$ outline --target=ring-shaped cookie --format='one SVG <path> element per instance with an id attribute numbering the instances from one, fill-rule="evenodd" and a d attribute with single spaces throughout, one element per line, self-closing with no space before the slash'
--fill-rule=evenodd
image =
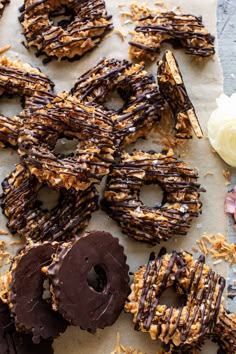
<path id="1" fill-rule="evenodd" d="M 38 110 L 30 109 L 25 110 L 21 115 L 25 123 L 20 134 L 18 139 L 19 151 L 32 174 L 36 176 L 41 182 L 48 182 L 51 186 L 62 187 L 68 189 L 72 187 L 78 190 L 84 190 L 94 183 L 100 183 L 103 176 L 109 173 L 109 167 L 113 161 L 114 146 L 113 141 L 113 125 L 111 120 L 107 116 L 99 107 L 82 104 L 79 100 L 67 93 L 62 93 L 57 96 L 47 105 Z M 70 139 L 76 137 L 79 141 L 78 146 L 73 156 L 62 156 L 54 152 L 57 141 L 63 137 Z"/>
<path id="2" fill-rule="evenodd" d="M 164 343 L 177 346 L 189 344 L 194 344 L 201 339 L 207 334 L 211 334 L 217 321 L 218 314 L 222 305 L 222 295 L 225 285 L 225 279 L 211 270 L 205 263 L 205 257 L 202 255 L 195 261 L 191 254 L 186 252 L 166 254 L 163 248 L 157 257 L 152 253 L 147 265 L 143 266 L 135 273 L 133 283 L 131 286 L 131 293 L 125 306 L 126 312 L 131 312 L 134 316 L 134 321 L 136 328 L 144 332 L 148 332 L 153 340 L 158 338 Z M 184 303 L 179 307 L 170 307 L 164 304 L 160 304 L 160 298 L 164 291 L 169 287 L 173 287 L 177 293 L 184 296 Z"/>
<path id="3" fill-rule="evenodd" d="M 14 61 L 4 56 L 0 58 L 0 95 L 6 95 L 10 96 L 15 95 L 20 96 L 24 107 L 35 106 L 39 107 L 49 102 L 52 97 L 52 90 L 54 85 L 51 80 L 44 75 L 40 70 L 18 60 Z M 16 147 L 19 132 L 24 123 L 23 119 L 18 115 L 10 118 L 2 115 L 0 115 L 0 146 L 2 147 L 7 146 Z"/>
<path id="4" fill-rule="evenodd" d="M 58 243 L 53 243 L 45 242 L 27 246 L 20 251 L 20 253 L 15 256 L 10 270 L 11 276 L 9 287 L 9 298 L 11 310 L 15 320 L 16 328 L 24 332 L 32 334 L 32 341 L 35 343 L 39 343 L 43 339 L 51 339 L 57 337 L 58 335 L 66 330 L 68 324 L 59 313 L 52 310 L 50 300 L 44 299 L 44 286 L 46 278 L 45 277 L 41 270 L 42 266 L 50 264 L 52 256 L 56 253 L 58 247 Z"/>
<path id="5" fill-rule="evenodd" d="M 154 60 L 160 51 L 163 42 L 169 42 L 179 47 L 184 48 L 186 54 L 191 55 L 202 60 L 213 56 L 215 52 L 214 42 L 214 38 L 203 25 L 202 17 L 189 14 L 180 14 L 171 11 L 167 12 L 160 12 L 159 14 L 155 14 L 142 17 L 138 20 L 138 24 L 135 28 L 132 40 L 129 42 L 130 46 L 129 53 L 132 58 L 142 59 L 146 58 Z"/>
<path id="6" fill-rule="evenodd" d="M 1 206 L 4 214 L 8 219 L 7 226 L 13 234 L 17 234 L 28 240 L 38 241 L 53 240 L 61 241 L 70 239 L 74 237 L 78 230 L 82 229 L 87 225 L 93 211 L 98 208 L 98 194 L 94 186 L 92 186 L 83 191 L 77 191 L 72 188 L 70 190 L 60 189 L 59 199 L 57 204 L 53 209 L 49 210 L 41 208 L 40 203 L 37 199 L 38 193 L 43 184 L 38 181 L 36 177 L 30 174 L 29 170 L 25 166 L 18 164 L 15 169 L 2 183 L 3 192 L 0 198 Z"/>
<path id="7" fill-rule="evenodd" d="M 52 342 L 51 340 L 43 341 L 39 344 L 34 344 L 32 341 L 32 336 L 29 334 L 23 333 L 16 330 L 15 325 L 12 319 L 8 305 L 4 303 L 0 299 L 0 353 L 5 354 L 45 354 L 45 353 L 49 354 L 53 354 Z"/>
<path id="8" fill-rule="evenodd" d="M 99 44 L 107 31 L 113 28 L 111 21 L 111 16 L 108 16 L 104 0 L 52 0 L 24 0 L 24 4 L 21 9 L 22 13 L 20 17 L 20 21 L 22 25 L 23 31 L 29 46 L 37 47 L 36 55 L 38 56 L 44 53 L 49 58 L 55 57 L 58 59 L 79 57 Z M 63 15 L 68 17 L 68 19 L 60 21 L 56 26 L 53 22 L 53 17 L 58 15 Z"/>
<path id="9" fill-rule="evenodd" d="M 158 89 L 153 76 L 147 73 L 142 64 L 134 64 L 126 60 L 111 59 L 105 58 L 87 72 L 80 76 L 71 91 L 73 95 L 80 99 L 83 102 L 91 104 L 97 104 L 110 115 L 114 125 L 114 132 L 115 142 L 117 146 L 129 144 L 135 141 L 140 137 L 145 137 L 150 131 L 153 125 L 160 120 L 161 114 L 161 110 L 164 104 L 163 100 Z M 106 98 L 108 101 L 109 94 L 116 91 L 123 101 L 123 105 L 117 110 L 110 108 L 106 108 Z"/>
<path id="10" fill-rule="evenodd" d="M 114 166 L 108 178 L 102 202 L 102 208 L 115 220 L 119 223 L 124 233 L 130 237 L 138 240 L 154 244 L 167 240 L 175 234 L 186 234 L 190 225 L 192 218 L 198 216 L 201 210 L 201 203 L 199 199 L 201 188 L 197 182 L 198 176 L 197 172 L 189 167 L 184 163 L 176 159 L 172 150 L 166 153 L 162 153 L 135 151 L 132 153 L 123 152 L 120 162 Z M 160 186 L 163 191 L 163 199 L 161 206 L 151 207 L 144 205 L 140 199 L 140 190 L 144 184 L 155 184 Z"/>
<path id="11" fill-rule="evenodd" d="M 123 246 L 120 245 L 118 239 L 113 237 L 110 233 L 102 231 L 90 231 L 72 242 L 62 245 L 58 253 L 46 271 L 51 283 L 53 296 L 54 305 L 64 318 L 68 320 L 71 324 L 80 326 L 81 328 L 93 333 L 99 328 L 103 328 L 113 324 L 120 314 L 122 310 L 129 291 L 129 268 L 126 262 L 126 257 Z M 88 281 L 89 272 L 93 269 L 99 276 L 96 286 L 91 286 Z"/>

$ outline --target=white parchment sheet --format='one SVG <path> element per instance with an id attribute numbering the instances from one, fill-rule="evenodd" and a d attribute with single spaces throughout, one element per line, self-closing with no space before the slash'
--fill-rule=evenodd
<path id="1" fill-rule="evenodd" d="M 169 251 L 185 249 L 191 252 L 192 247 L 203 232 L 211 233 L 220 232 L 226 234 L 226 222 L 223 209 L 225 193 L 225 180 L 222 174 L 224 166 L 217 154 L 212 153 L 206 134 L 206 124 L 210 114 L 216 106 L 215 100 L 223 90 L 221 69 L 217 55 L 211 60 L 206 63 L 195 62 L 180 49 L 174 51 L 180 66 L 188 92 L 194 104 L 205 135 L 203 139 L 199 141 L 195 138 L 186 145 L 189 154 L 183 159 L 192 166 L 198 168 L 202 186 L 206 188 L 206 193 L 202 194 L 203 210 L 202 215 L 193 221 L 190 231 L 186 237 L 176 237 L 161 246 L 166 246 Z M 22 39 L 21 28 L 18 19 L 19 14 L 18 9 L 22 4 L 23 0 L 11 0 L 11 4 L 7 6 L 0 21 L 0 47 L 10 43 L 11 47 L 7 55 L 13 59 L 18 58 L 40 68 L 46 74 L 55 82 L 55 92 L 69 90 L 73 85 L 77 77 L 94 65 L 103 57 L 128 58 L 128 39 L 124 41 L 114 32 L 101 43 L 99 47 L 84 56 L 81 60 L 70 63 L 66 61 L 60 62 L 54 61 L 44 66 L 41 58 L 36 58 L 33 50 L 27 50 L 21 43 Z M 71 327 L 59 338 L 54 342 L 55 354 L 108 354 L 114 349 L 117 331 L 121 333 L 121 341 L 128 346 L 133 346 L 143 352 L 150 354 L 157 353 L 159 347 L 157 343 L 151 340 L 148 334 L 139 333 L 133 330 L 132 317 L 128 314 L 122 313 L 117 322 L 112 326 L 103 330 L 98 330 L 96 335 L 92 335 L 75 327 Z M 97 229 L 112 232 L 114 236 L 119 237 L 120 242 L 124 245 L 131 271 L 136 271 L 140 265 L 146 263 L 150 252 L 159 250 L 160 246 L 152 247 L 135 241 L 122 234 L 117 224 L 102 211 L 97 211 L 92 217 L 88 229 Z M 179 4 L 182 11 L 203 16 L 204 23 L 212 34 L 216 34 L 216 0 L 165 0 L 166 4 L 170 9 Z M 120 11 L 127 11 L 130 0 L 124 1 L 127 6 L 121 9 L 117 6 L 123 1 L 106 0 L 109 13 L 113 15 L 114 27 L 126 33 L 135 27 L 131 24 L 121 26 Z M 9 149 L 0 149 L 0 179 L 2 180 L 18 160 L 17 153 Z M 146 150 L 156 148 L 153 136 L 136 144 Z M 226 264 L 221 264 L 214 267 L 222 274 L 226 274 Z M 146 67 L 148 71 L 156 75 L 156 62 Z M 6 229 L 6 220 L 1 214 L 0 219 L 0 229 Z M 205 352 L 212 354 L 217 352 L 211 345 Z M 147 0 L 147 5 L 154 8 L 155 0 Z M 12 241 L 12 236 L 1 236 L 1 239 Z M 13 114 L 13 106 L 8 106 L 8 112 Z M 0 109 L 7 106 L 0 100 Z M 170 47 L 166 44 L 163 50 Z M 136 2 L 142 4 L 141 0 Z"/>

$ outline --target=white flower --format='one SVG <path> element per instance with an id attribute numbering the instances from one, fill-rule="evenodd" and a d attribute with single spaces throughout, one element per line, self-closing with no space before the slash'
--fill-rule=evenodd
<path id="1" fill-rule="evenodd" d="M 211 116 L 208 122 L 208 135 L 210 142 L 212 146 L 215 150 L 222 158 L 226 162 L 233 167 L 236 167 L 236 92 L 230 97 L 223 94 L 216 100 L 218 108 L 212 112 Z"/>

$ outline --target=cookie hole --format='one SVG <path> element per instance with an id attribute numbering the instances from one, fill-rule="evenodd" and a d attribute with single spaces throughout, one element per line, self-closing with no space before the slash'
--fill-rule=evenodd
<path id="1" fill-rule="evenodd" d="M 22 99 L 18 96 L 6 97 L 5 95 L 1 97 L 0 104 L 0 114 L 1 114 L 7 117 L 13 117 L 20 114 L 19 113 L 22 111 Z"/>
<path id="2" fill-rule="evenodd" d="M 117 90 L 112 90 L 114 91 L 108 92 L 110 93 L 106 96 L 104 104 L 107 109 L 115 111 L 117 112 L 122 109 L 124 105 L 124 101 L 118 93 Z"/>
<path id="3" fill-rule="evenodd" d="M 74 20 L 75 16 L 75 15 L 74 11 L 73 11 L 66 6 L 61 6 L 61 7 L 50 13 L 49 17 L 54 26 L 60 27 L 64 29 Z"/>
<path id="4" fill-rule="evenodd" d="M 59 192 L 47 186 L 43 186 L 39 191 L 37 197 L 37 201 L 42 209 L 45 209 L 49 211 L 53 209 L 58 203 L 59 196 Z"/>
<path id="5" fill-rule="evenodd" d="M 161 207 L 161 206 L 163 202 L 163 195 L 164 195 L 163 191 L 159 185 L 155 184 L 148 184 L 150 185 L 145 185 L 141 188 L 139 196 L 141 201 L 145 206 L 155 208 Z"/>
<path id="6" fill-rule="evenodd" d="M 199 351 L 199 353 L 206 354 L 204 353 L 211 354 L 223 354 L 226 352 L 220 349 L 218 344 L 214 342 L 209 339 L 204 342 L 204 343 L 201 347 Z"/>
<path id="7" fill-rule="evenodd" d="M 79 140 L 75 138 L 71 139 L 63 138 L 59 139 L 58 139 L 54 149 L 54 153 L 59 154 L 66 156 L 73 156 L 75 153 L 76 149 L 77 149 L 79 144 Z"/>
<path id="8" fill-rule="evenodd" d="M 105 288 L 107 284 L 107 280 L 106 273 L 105 271 L 101 265 L 94 265 L 96 266 L 92 267 L 88 273 L 87 278 L 87 282 L 90 288 L 97 292 L 102 292 Z"/>
<path id="9" fill-rule="evenodd" d="M 168 305 L 166 306 L 170 308 L 170 307 L 179 308 L 184 306 L 186 302 L 186 297 L 187 296 L 178 294 L 173 288 L 174 287 L 170 287 L 165 290 L 162 293 L 159 300 L 159 304 L 162 305 Z"/>

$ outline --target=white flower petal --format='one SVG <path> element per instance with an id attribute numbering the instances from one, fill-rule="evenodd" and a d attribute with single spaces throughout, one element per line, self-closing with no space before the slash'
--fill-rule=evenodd
<path id="1" fill-rule="evenodd" d="M 231 166 L 236 167 L 236 94 L 233 94 L 230 98 L 223 93 L 217 100 L 218 108 L 212 112 L 211 116 L 208 122 L 208 135 L 210 142 L 213 147 L 224 160 Z"/>

